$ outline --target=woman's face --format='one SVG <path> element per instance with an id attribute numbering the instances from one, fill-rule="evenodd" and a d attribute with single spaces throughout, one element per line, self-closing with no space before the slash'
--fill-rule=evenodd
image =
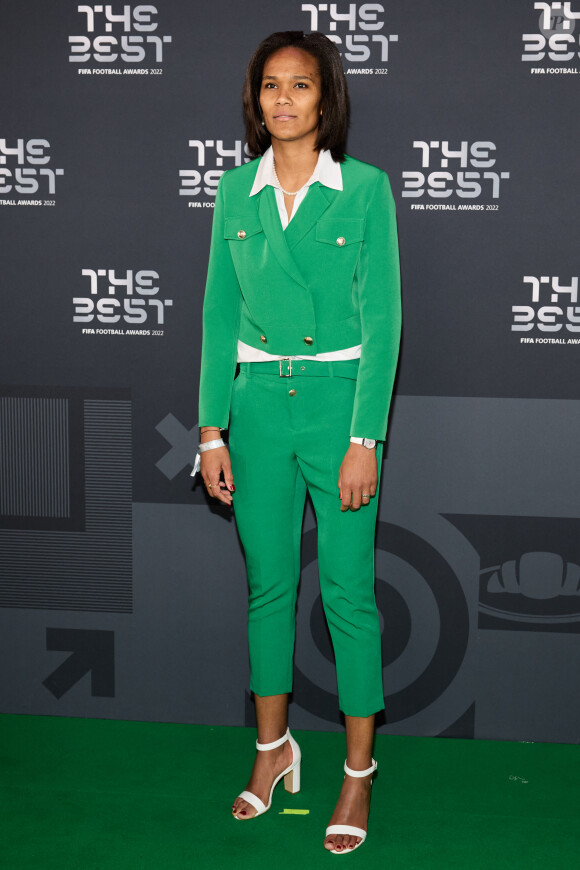
<path id="1" fill-rule="evenodd" d="M 315 58 L 301 49 L 294 47 L 287 47 L 277 51 L 269 57 L 264 66 L 260 94 L 260 103 L 266 127 L 273 140 L 288 141 L 311 139 L 314 147 L 321 111 L 321 80 L 318 64 Z"/>

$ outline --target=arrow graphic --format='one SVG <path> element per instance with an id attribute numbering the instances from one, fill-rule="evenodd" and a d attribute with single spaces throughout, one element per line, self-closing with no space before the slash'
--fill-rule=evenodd
<path id="1" fill-rule="evenodd" d="M 87 674 L 91 672 L 91 696 L 96 697 L 115 697 L 114 632 L 101 630 L 47 628 L 46 633 L 47 651 L 71 651 L 71 655 L 43 681 L 43 684 L 58 700 Z"/>

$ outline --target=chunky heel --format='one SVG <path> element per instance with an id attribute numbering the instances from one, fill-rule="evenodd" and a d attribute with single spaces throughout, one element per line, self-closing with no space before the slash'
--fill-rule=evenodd
<path id="1" fill-rule="evenodd" d="M 274 788 L 283 777 L 286 792 L 294 794 L 300 791 L 300 776 L 301 754 L 299 746 L 291 735 L 288 728 L 285 735 L 278 740 L 267 744 L 256 743 L 257 751 L 268 751 L 279 747 L 289 740 L 292 750 L 292 762 L 274 781 L 271 788 L 267 806 L 257 796 L 246 790 L 242 791 L 239 796 L 252 806 L 256 811 L 255 815 L 248 818 L 253 818 L 264 813 L 270 809 Z M 237 820 L 241 820 L 238 816 L 234 815 Z"/>
<path id="2" fill-rule="evenodd" d="M 286 791 L 292 794 L 297 794 L 300 790 L 300 760 L 297 765 L 289 772 L 284 777 L 284 786 Z"/>

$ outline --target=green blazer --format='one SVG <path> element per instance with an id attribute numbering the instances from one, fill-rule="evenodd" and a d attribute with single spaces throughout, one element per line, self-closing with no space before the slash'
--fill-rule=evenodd
<path id="1" fill-rule="evenodd" d="M 228 427 L 231 392 L 236 366 L 238 340 L 273 354 L 287 356 L 323 353 L 362 344 L 350 435 L 384 440 L 398 354 L 401 318 L 399 262 L 394 201 L 387 175 L 377 168 L 349 157 L 341 164 L 343 191 L 336 191 L 314 183 L 284 232 L 281 223 L 273 188 L 269 185 L 250 198 L 259 160 L 223 173 L 216 198 L 204 308 L 199 410 L 199 425 Z"/>

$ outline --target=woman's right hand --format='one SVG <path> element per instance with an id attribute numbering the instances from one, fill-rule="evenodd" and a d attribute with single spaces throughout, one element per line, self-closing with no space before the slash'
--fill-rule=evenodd
<path id="1" fill-rule="evenodd" d="M 205 451 L 201 455 L 201 474 L 210 497 L 217 499 L 230 507 L 233 501 L 233 493 L 235 489 L 228 448 L 224 446 Z M 219 480 L 222 473 L 224 480 Z"/>

